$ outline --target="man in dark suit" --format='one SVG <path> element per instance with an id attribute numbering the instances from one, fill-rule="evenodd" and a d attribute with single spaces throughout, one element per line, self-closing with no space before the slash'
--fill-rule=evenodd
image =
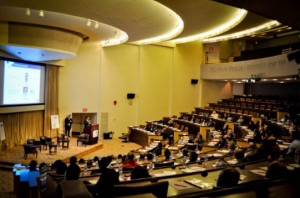
<path id="1" fill-rule="evenodd" d="M 84 122 L 84 127 L 83 131 L 89 130 L 89 129 L 91 125 L 91 121 L 89 116 L 86 116 L 84 121 L 83 124 Z"/>
<path id="2" fill-rule="evenodd" d="M 71 114 L 68 114 L 65 119 L 65 136 L 66 134 L 69 138 L 70 136 L 70 132 L 72 125 L 73 121 L 71 117 Z"/>

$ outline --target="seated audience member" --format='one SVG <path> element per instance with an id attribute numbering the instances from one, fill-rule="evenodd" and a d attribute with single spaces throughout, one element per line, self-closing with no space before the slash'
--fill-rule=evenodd
<path id="1" fill-rule="evenodd" d="M 132 170 L 131 174 L 131 178 L 132 180 L 135 179 L 146 178 L 151 177 L 146 168 L 141 166 L 137 166 Z"/>
<path id="2" fill-rule="evenodd" d="M 199 132 L 193 141 L 193 143 L 198 144 L 203 144 L 203 138 L 201 134 L 199 133 L 201 132 Z"/>
<path id="3" fill-rule="evenodd" d="M 171 153 L 169 149 L 165 149 L 164 153 L 165 157 L 165 160 L 168 160 L 166 161 L 171 160 Z"/>
<path id="4" fill-rule="evenodd" d="M 277 145 L 276 140 L 263 139 L 262 143 L 251 155 L 249 154 L 246 156 L 247 160 L 252 161 L 269 158 L 270 162 L 271 161 L 277 160 L 280 156 L 281 154 L 280 147 Z"/>
<path id="5" fill-rule="evenodd" d="M 249 130 L 254 131 L 254 130 L 259 128 L 258 127 L 254 122 L 255 121 L 250 120 L 248 125 L 248 129 L 251 129 Z"/>
<path id="6" fill-rule="evenodd" d="M 228 146 L 228 142 L 231 141 L 235 140 L 234 139 L 234 135 L 231 129 L 229 128 L 225 134 L 221 136 L 219 141 L 217 142 L 216 146 L 219 147 L 226 147 Z"/>
<path id="7" fill-rule="evenodd" d="M 253 139 L 252 137 L 253 141 L 253 142 L 257 143 L 261 143 L 263 138 L 260 131 L 258 130 L 260 129 L 256 129 L 252 132 L 254 132 L 253 135 Z"/>
<path id="8" fill-rule="evenodd" d="M 189 162 L 196 162 L 198 158 L 198 154 L 194 151 L 193 150 L 190 154 L 189 158 Z"/>
<path id="9" fill-rule="evenodd" d="M 56 174 L 63 175 L 64 175 L 67 168 L 67 165 L 61 160 L 57 160 L 53 163 L 55 164 L 52 164 L 51 169 L 52 169 L 56 170 Z"/>
<path id="10" fill-rule="evenodd" d="M 244 121 L 245 121 L 243 116 L 242 115 L 240 116 L 239 117 L 236 122 L 240 124 L 240 125 L 244 125 Z"/>
<path id="11" fill-rule="evenodd" d="M 39 166 L 39 170 L 41 173 L 42 169 L 44 171 L 48 171 L 48 167 L 46 163 L 44 162 L 42 162 Z"/>
<path id="12" fill-rule="evenodd" d="M 238 148 L 234 150 L 234 156 L 237 161 L 237 164 L 239 164 L 247 162 L 248 161 L 244 158 L 245 154 L 244 150 L 240 148 Z"/>
<path id="13" fill-rule="evenodd" d="M 157 156 L 162 155 L 162 146 L 163 146 L 161 142 L 159 142 L 157 146 L 153 151 L 153 153 Z"/>
<path id="14" fill-rule="evenodd" d="M 125 162 L 123 163 L 122 167 L 125 168 L 133 168 L 139 165 L 136 161 L 135 158 L 134 154 L 131 152 L 127 154 L 127 158 Z"/>
<path id="15" fill-rule="evenodd" d="M 110 157 L 104 157 L 98 162 L 100 169 L 101 175 L 98 180 L 95 186 L 94 187 L 94 192 L 96 193 L 96 197 L 112 197 L 113 191 L 113 187 L 114 185 L 119 183 L 119 173 L 114 170 L 115 169 L 108 168 L 108 167 L 111 162 L 112 158 Z"/>
<path id="16" fill-rule="evenodd" d="M 85 164 L 86 163 L 84 159 L 82 158 L 77 162 L 80 164 Z"/>
<path id="17" fill-rule="evenodd" d="M 219 118 L 219 114 L 215 111 L 213 111 L 210 116 L 211 117 L 215 119 L 218 119 Z"/>
<path id="18" fill-rule="evenodd" d="M 183 157 L 187 157 L 188 155 L 188 150 L 186 148 L 182 150 L 182 153 Z"/>
<path id="19" fill-rule="evenodd" d="M 285 164 L 281 162 L 277 161 L 272 161 L 274 162 L 270 163 L 266 172 L 266 176 L 264 177 L 271 179 L 280 179 L 287 178 L 289 174 L 289 172 Z"/>
<path id="20" fill-rule="evenodd" d="M 240 178 L 240 173 L 234 168 L 225 168 L 219 175 L 217 181 L 217 187 L 222 188 L 228 188 L 232 187 L 237 186 L 238 183 Z"/>
<path id="21" fill-rule="evenodd" d="M 154 157 L 152 153 L 147 153 L 147 157 L 146 155 L 148 161 L 151 162 L 152 162 Z"/>
<path id="22" fill-rule="evenodd" d="M 29 167 L 29 171 L 38 171 L 37 166 L 37 161 L 36 160 L 32 160 L 31 162 L 30 160 Z"/>
<path id="23" fill-rule="evenodd" d="M 286 156 L 291 158 L 294 159 L 295 153 L 300 153 L 300 132 L 298 131 L 293 131 L 292 134 L 292 138 L 293 140 L 289 146 L 287 152 L 286 151 Z"/>
<path id="24" fill-rule="evenodd" d="M 70 164 L 67 168 L 66 173 L 66 180 L 77 180 L 79 177 L 81 170 L 79 166 L 77 164 L 77 157 L 74 156 L 70 158 Z"/>
<path id="25" fill-rule="evenodd" d="M 245 153 L 245 157 L 248 157 L 246 156 L 251 155 L 256 151 L 257 147 L 255 143 L 254 144 L 253 140 L 248 140 L 248 145 L 247 145 Z"/>

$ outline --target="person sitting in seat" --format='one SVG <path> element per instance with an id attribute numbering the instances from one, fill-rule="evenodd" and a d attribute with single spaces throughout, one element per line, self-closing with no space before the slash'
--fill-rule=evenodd
<path id="1" fill-rule="evenodd" d="M 137 166 L 132 170 L 131 174 L 131 178 L 132 180 L 135 179 L 146 178 L 151 177 L 147 169 L 144 167 L 137 165 L 139 166 Z"/>
<path id="2" fill-rule="evenodd" d="M 247 162 L 247 160 L 245 158 L 245 154 L 244 150 L 240 148 L 236 148 L 234 151 L 234 156 L 237 161 L 237 164 L 239 164 Z"/>
<path id="3" fill-rule="evenodd" d="M 161 142 L 159 142 L 157 146 L 153 151 L 153 153 L 157 156 L 162 155 L 162 148 L 163 146 Z"/>
<path id="4" fill-rule="evenodd" d="M 166 161 L 171 160 L 171 153 L 169 149 L 165 149 L 164 153 L 165 157 L 165 160 L 168 160 Z"/>
<path id="5" fill-rule="evenodd" d="M 237 186 L 238 183 L 240 178 L 240 173 L 234 168 L 225 168 L 219 175 L 217 181 L 217 187 L 220 188 L 228 188 L 232 187 Z"/>
<path id="6" fill-rule="evenodd" d="M 136 161 L 135 158 L 134 154 L 131 152 L 127 154 L 127 160 L 123 163 L 122 167 L 125 168 L 133 168 L 139 165 Z"/>
<path id="7" fill-rule="evenodd" d="M 296 153 L 300 153 L 300 131 L 293 131 L 292 134 L 292 138 L 293 140 L 289 146 L 287 152 L 286 151 L 286 156 L 289 158 L 294 159 Z"/>
<path id="8" fill-rule="evenodd" d="M 67 165 L 61 160 L 56 160 L 52 166 L 51 165 L 51 169 L 55 169 L 56 170 L 56 174 L 63 175 L 64 175 L 67 168 Z"/>
<path id="9" fill-rule="evenodd" d="M 108 168 L 108 167 L 111 162 L 112 158 L 110 157 L 104 157 L 97 163 L 99 164 L 101 176 L 99 178 L 95 186 L 94 185 L 94 189 L 91 193 L 96 194 L 95 197 L 112 197 L 113 191 L 113 187 L 114 185 L 119 183 L 119 173 L 114 170 L 115 169 Z M 92 190 L 90 189 L 89 189 L 90 191 Z"/>
<path id="10" fill-rule="evenodd" d="M 266 176 L 264 177 L 271 179 L 280 179 L 287 178 L 288 176 L 289 171 L 288 171 L 287 167 L 284 163 L 277 161 L 272 161 L 274 162 L 270 163 L 266 172 Z"/>
<path id="11" fill-rule="evenodd" d="M 67 168 L 66 173 L 66 180 L 77 180 L 79 177 L 81 169 L 80 168 L 77 164 L 77 157 L 73 156 L 70 159 L 70 164 Z"/>
<path id="12" fill-rule="evenodd" d="M 219 140 L 215 146 L 220 147 L 226 147 L 228 146 L 228 142 L 231 141 L 235 140 L 234 139 L 234 135 L 231 129 L 229 128 L 225 134 L 221 136 L 220 140 Z"/>
<path id="13" fill-rule="evenodd" d="M 37 161 L 36 160 L 32 160 L 31 162 L 30 160 L 29 167 L 29 171 L 38 171 L 37 166 Z"/>
<path id="14" fill-rule="evenodd" d="M 198 154 L 194 151 L 193 150 L 190 154 L 189 158 L 189 162 L 196 162 L 198 158 Z"/>

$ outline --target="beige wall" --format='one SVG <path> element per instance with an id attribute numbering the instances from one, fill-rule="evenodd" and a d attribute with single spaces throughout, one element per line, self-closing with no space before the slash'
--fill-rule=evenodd
<path id="1" fill-rule="evenodd" d="M 203 45 L 198 42 L 193 42 L 189 43 L 183 44 L 177 46 L 175 50 L 174 57 L 173 77 L 172 92 L 172 108 L 171 115 L 178 115 L 179 112 L 190 112 L 194 110 L 194 107 L 200 107 L 200 66 L 202 62 L 203 58 Z M 191 79 L 199 79 L 198 84 L 192 85 L 191 83 Z"/>
<path id="2" fill-rule="evenodd" d="M 232 97 L 232 84 L 229 82 L 214 81 L 208 80 L 202 80 L 201 85 L 202 85 L 201 90 L 201 107 L 202 107 L 208 106 L 208 102 L 209 103 L 217 102 L 219 100 Z"/>
<path id="3" fill-rule="evenodd" d="M 59 103 L 60 113 L 62 120 L 67 113 L 77 112 L 81 112 L 83 107 L 87 107 L 89 112 L 97 112 L 99 124 L 108 124 L 108 130 L 116 132 L 114 137 L 118 137 L 123 132 L 127 132 L 127 126 L 145 124 L 145 121 L 152 120 L 158 120 L 165 116 L 177 115 L 182 111 L 192 111 L 194 107 L 199 106 L 199 92 L 200 85 L 191 85 L 191 78 L 199 79 L 200 71 L 202 48 L 201 43 L 196 42 L 194 43 L 179 45 L 175 48 L 151 45 L 141 46 L 126 44 L 112 47 L 102 48 L 97 45 L 83 45 L 80 49 L 76 58 L 66 62 L 66 66 L 60 68 L 60 80 Z M 108 123 L 102 123 L 100 116 L 103 112 L 108 114 Z M 135 93 L 136 97 L 132 100 L 127 99 L 127 93 Z M 118 101 L 115 106 L 112 101 Z"/>
<path id="4" fill-rule="evenodd" d="M 60 128 L 63 130 L 63 122 L 66 115 L 71 113 L 78 112 L 82 112 L 82 108 L 87 108 L 89 112 L 99 112 L 99 105 L 100 97 L 99 93 L 100 87 L 100 64 L 101 46 L 98 44 L 83 44 L 79 50 L 76 58 L 67 60 L 65 67 L 60 67 L 59 72 L 59 111 L 61 126 Z"/>

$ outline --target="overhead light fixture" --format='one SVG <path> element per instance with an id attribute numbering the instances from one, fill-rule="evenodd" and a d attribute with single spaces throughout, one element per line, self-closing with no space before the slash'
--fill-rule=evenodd
<path id="1" fill-rule="evenodd" d="M 232 28 L 239 24 L 246 16 L 248 12 L 247 11 L 243 9 L 239 9 L 237 13 L 232 19 L 210 31 L 186 37 L 173 40 L 176 44 L 181 43 L 191 42 L 192 41 L 205 39 L 210 37 L 215 36 L 227 31 Z"/>
<path id="2" fill-rule="evenodd" d="M 120 31 L 118 31 L 117 34 L 117 36 L 113 36 L 115 37 L 101 42 L 102 47 L 106 47 L 116 45 L 121 44 L 127 41 L 128 40 L 128 36 L 126 32 Z"/>
<path id="3" fill-rule="evenodd" d="M 44 17 L 44 11 L 42 10 L 40 10 L 39 15 L 40 17 Z"/>
<path id="4" fill-rule="evenodd" d="M 94 26 L 97 30 L 99 27 L 99 23 L 97 22 L 95 22 L 95 26 Z"/>
<path id="5" fill-rule="evenodd" d="M 31 14 L 30 8 L 27 8 L 26 11 L 26 15 L 28 16 L 32 15 Z"/>
<path id="6" fill-rule="evenodd" d="M 133 43 L 140 45 L 150 44 L 157 43 L 161 42 L 166 41 L 173 38 L 178 35 L 182 32 L 184 27 L 184 23 L 180 16 L 173 11 L 172 10 L 168 10 L 175 16 L 176 24 L 177 24 L 175 28 L 166 33 L 155 37 L 149 38 L 142 40 L 134 42 Z"/>
<path id="7" fill-rule="evenodd" d="M 279 26 L 280 24 L 279 22 L 274 20 L 275 21 L 268 22 L 256 27 L 252 28 L 242 31 L 231 34 L 221 36 L 210 38 L 204 39 L 203 42 L 206 43 L 210 43 L 223 41 L 228 40 L 241 38 L 246 36 L 250 36 L 263 30 L 271 29 L 271 28 Z"/>
<path id="8" fill-rule="evenodd" d="M 86 25 L 88 26 L 91 26 L 91 20 L 89 18 Z"/>

